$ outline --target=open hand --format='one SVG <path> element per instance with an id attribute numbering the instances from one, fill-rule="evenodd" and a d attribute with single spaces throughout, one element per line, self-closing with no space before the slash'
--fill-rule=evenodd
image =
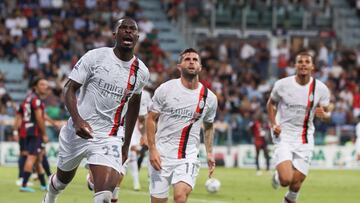
<path id="1" fill-rule="evenodd" d="M 153 149 L 149 150 L 149 159 L 151 164 L 155 170 L 161 170 L 161 161 L 159 153 L 157 150 L 158 149 Z"/>

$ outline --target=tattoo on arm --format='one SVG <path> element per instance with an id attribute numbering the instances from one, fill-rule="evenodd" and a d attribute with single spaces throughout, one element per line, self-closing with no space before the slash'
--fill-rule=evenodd
<path id="1" fill-rule="evenodd" d="M 213 140 L 214 134 L 214 128 L 213 123 L 204 122 L 204 129 L 205 133 L 204 131 L 205 136 L 204 138 L 206 150 L 207 153 L 210 154 L 212 153 Z"/>

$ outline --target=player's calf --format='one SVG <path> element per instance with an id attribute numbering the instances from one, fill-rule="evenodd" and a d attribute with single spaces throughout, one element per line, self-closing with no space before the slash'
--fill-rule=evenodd
<path id="1" fill-rule="evenodd" d="M 280 184 L 282 187 L 286 187 L 290 185 L 292 180 L 291 178 L 287 177 L 282 177 L 280 174 L 279 179 Z"/>

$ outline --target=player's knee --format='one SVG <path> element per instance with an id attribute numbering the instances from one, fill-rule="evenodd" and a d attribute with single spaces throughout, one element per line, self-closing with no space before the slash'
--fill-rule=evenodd
<path id="1" fill-rule="evenodd" d="M 187 199 L 187 195 L 184 193 L 180 193 L 178 194 L 174 194 L 174 203 L 185 203 Z"/>
<path id="2" fill-rule="evenodd" d="M 94 203 L 111 203 L 112 196 L 112 192 L 110 191 L 101 191 L 94 194 Z"/>

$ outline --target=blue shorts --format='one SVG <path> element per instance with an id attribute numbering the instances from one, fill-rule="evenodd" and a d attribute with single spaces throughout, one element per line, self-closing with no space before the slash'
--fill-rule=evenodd
<path id="1" fill-rule="evenodd" d="M 21 138 L 20 136 L 19 140 L 20 152 L 25 151 L 26 151 L 26 144 L 25 141 L 26 143 L 26 138 Z"/>
<path id="2" fill-rule="evenodd" d="M 28 136 L 24 139 L 26 140 L 25 144 L 25 148 L 26 150 L 29 154 L 36 155 L 40 153 L 43 148 L 42 145 L 42 140 L 40 136 Z"/>

